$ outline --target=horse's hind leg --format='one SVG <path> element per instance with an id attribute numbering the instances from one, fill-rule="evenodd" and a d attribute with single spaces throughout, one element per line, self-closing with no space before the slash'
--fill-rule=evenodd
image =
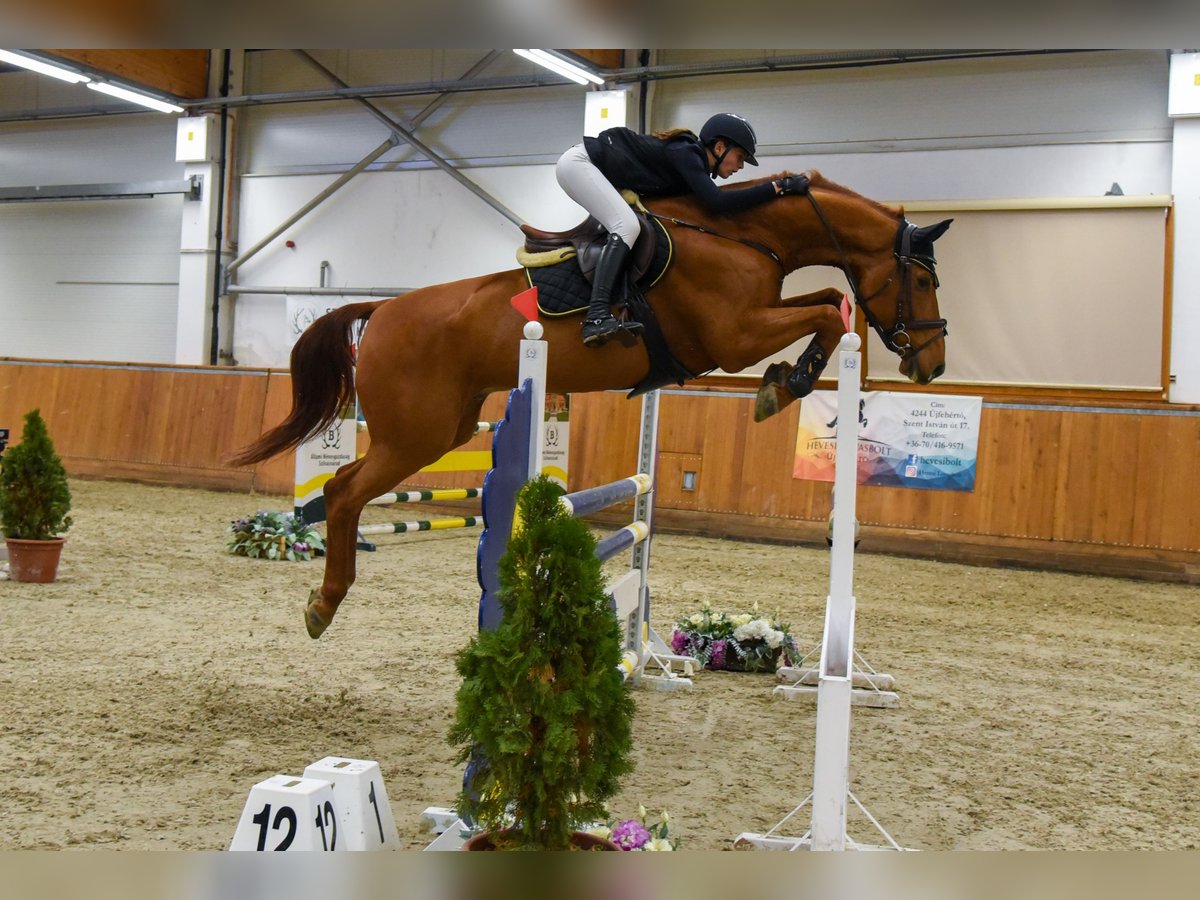
<path id="1" fill-rule="evenodd" d="M 310 594 L 305 611 L 305 624 L 310 637 L 317 638 L 330 626 L 339 605 L 355 579 L 357 530 L 360 514 L 368 501 L 390 490 L 419 466 L 406 466 L 405 460 L 382 445 L 372 444 L 364 457 L 343 467 L 324 487 L 327 525 L 326 555 L 324 577 L 321 587 Z"/>
<path id="2" fill-rule="evenodd" d="M 364 457 L 341 468 L 324 487 L 327 518 L 326 560 L 322 586 L 310 594 L 305 611 L 305 624 L 310 637 L 317 638 L 328 628 L 356 577 L 357 532 L 360 514 L 368 501 L 392 490 L 407 477 L 438 458 L 453 446 L 463 443 L 474 432 L 484 397 L 479 396 L 467 402 L 452 439 L 439 428 L 436 417 L 427 415 L 422 418 L 428 427 L 407 429 L 403 436 L 385 433 L 382 423 L 379 436 L 372 432 L 372 442 Z M 447 398 L 437 398 L 432 405 L 434 410 L 446 408 L 450 403 Z"/>

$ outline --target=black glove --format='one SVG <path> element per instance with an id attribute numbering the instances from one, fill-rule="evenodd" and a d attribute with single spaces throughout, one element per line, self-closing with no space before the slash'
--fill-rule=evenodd
<path id="1" fill-rule="evenodd" d="M 800 194 L 806 194 L 809 188 L 809 180 L 808 176 L 804 174 L 798 175 L 788 175 L 779 180 L 779 195 Z"/>

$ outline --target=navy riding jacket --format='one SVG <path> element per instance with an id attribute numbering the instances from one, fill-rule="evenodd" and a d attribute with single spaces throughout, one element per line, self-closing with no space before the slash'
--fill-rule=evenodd
<path id="1" fill-rule="evenodd" d="M 706 150 L 694 133 L 683 132 L 665 140 L 651 135 L 644 135 L 624 127 L 606 129 L 596 137 L 584 137 L 584 146 L 591 160 L 617 190 L 630 189 L 647 198 L 675 196 L 692 193 L 709 209 L 723 213 L 740 211 L 770 200 L 776 196 L 772 182 L 726 191 L 719 190 L 709 175 Z"/>

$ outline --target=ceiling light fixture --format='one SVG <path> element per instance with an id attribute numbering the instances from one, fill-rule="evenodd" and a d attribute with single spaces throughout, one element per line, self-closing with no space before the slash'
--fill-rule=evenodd
<path id="1" fill-rule="evenodd" d="M 1 61 L 70 83 L 86 83 L 90 81 L 89 77 L 78 72 L 42 61 L 10 50 L 0 50 L 0 61 Z"/>
<path id="2" fill-rule="evenodd" d="M 182 107 L 159 98 L 105 82 L 90 81 L 87 85 L 88 88 L 165 113 L 180 113 L 184 111 Z"/>
<path id="3" fill-rule="evenodd" d="M 604 84 L 604 80 L 593 72 L 565 58 L 556 52 L 539 49 L 514 49 L 513 52 L 570 80 L 582 85 L 593 84 L 600 85 Z"/>

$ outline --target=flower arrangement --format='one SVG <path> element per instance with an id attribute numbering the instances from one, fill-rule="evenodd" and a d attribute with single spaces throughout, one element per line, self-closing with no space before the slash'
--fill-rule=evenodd
<path id="1" fill-rule="evenodd" d="M 754 672 L 774 672 L 779 665 L 794 665 L 802 658 L 788 624 L 782 623 L 777 616 L 760 615 L 757 601 L 749 612 L 732 614 L 716 611 L 706 602 L 699 611 L 679 620 L 674 627 L 671 644 L 676 653 L 691 655 L 708 669 Z"/>
<path id="2" fill-rule="evenodd" d="M 253 517 L 234 520 L 229 527 L 230 537 L 227 550 L 230 554 L 258 558 L 295 561 L 310 560 L 318 550 L 324 551 L 324 542 L 320 534 L 310 525 L 297 522 L 292 513 L 258 511 Z"/>
<path id="3" fill-rule="evenodd" d="M 678 848 L 680 841 L 671 839 L 669 832 L 670 817 L 666 811 L 662 811 L 657 821 L 647 822 L 648 812 L 644 805 L 639 805 L 637 816 L 613 821 L 592 831 L 593 833 L 606 838 L 616 844 L 624 851 L 672 851 Z"/>

